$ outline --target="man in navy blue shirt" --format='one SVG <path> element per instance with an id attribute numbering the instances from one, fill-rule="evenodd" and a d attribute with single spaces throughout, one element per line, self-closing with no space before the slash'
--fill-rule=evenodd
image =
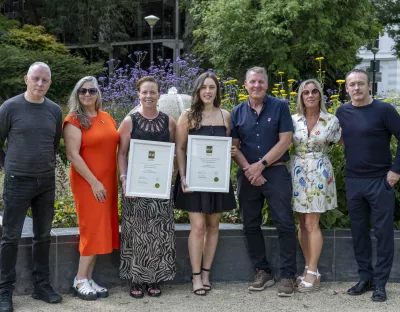
<path id="1" fill-rule="evenodd" d="M 294 279 L 296 271 L 296 236 L 291 204 L 291 178 L 285 164 L 289 159 L 288 149 L 291 144 L 292 138 L 293 126 L 289 108 L 286 102 L 265 94 L 268 86 L 266 69 L 260 67 L 253 67 L 246 72 L 245 87 L 249 95 L 249 99 L 235 107 L 231 113 L 231 133 L 234 144 L 238 150 L 235 160 L 239 167 L 238 174 L 238 195 L 244 231 L 249 254 L 256 270 L 255 278 L 249 283 L 249 290 L 262 290 L 266 287 L 272 286 L 275 282 L 266 257 L 264 237 L 261 230 L 262 218 L 261 212 L 266 198 L 268 204 L 268 208 L 278 232 L 280 251 L 280 274 L 281 280 L 278 290 L 278 296 L 292 296 L 294 287 Z"/>
<path id="2" fill-rule="evenodd" d="M 348 295 L 359 295 L 373 289 L 372 301 L 383 301 L 387 299 L 385 288 L 392 266 L 394 250 L 394 233 L 393 229 L 395 202 L 393 187 L 399 180 L 400 168 L 400 146 L 398 142 L 396 157 L 393 164 L 390 143 L 393 134 L 399 141 L 400 135 L 400 116 L 394 107 L 387 103 L 372 99 L 369 93 L 371 86 L 368 75 L 364 70 L 354 69 L 346 75 L 346 89 L 351 98 L 350 103 L 340 106 L 336 114 L 342 129 L 342 137 L 345 148 L 346 168 L 346 194 L 353 238 L 353 246 L 356 260 L 358 264 L 360 280 L 357 284 L 348 290 Z M 374 232 L 377 239 L 377 260 L 374 269 L 372 265 L 372 250 L 370 234 L 370 220 L 372 216 Z"/>

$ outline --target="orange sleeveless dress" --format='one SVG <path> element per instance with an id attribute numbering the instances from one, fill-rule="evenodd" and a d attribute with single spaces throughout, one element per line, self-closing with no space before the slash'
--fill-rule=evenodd
<path id="1" fill-rule="evenodd" d="M 91 119 L 92 126 L 88 129 L 82 129 L 78 120 L 71 113 L 64 119 L 63 128 L 69 123 L 82 130 L 82 137 L 80 151 L 80 155 L 96 178 L 103 184 L 107 191 L 107 196 L 104 203 L 97 201 L 94 196 L 90 185 L 75 169 L 71 164 L 70 170 L 70 177 L 71 189 L 73 194 L 77 212 L 80 234 L 79 252 L 81 256 L 87 256 L 111 253 L 113 249 L 119 249 L 118 195 L 117 172 L 117 148 L 119 141 L 119 135 L 116 129 L 116 123 L 108 113 L 99 110 L 97 116 Z"/>

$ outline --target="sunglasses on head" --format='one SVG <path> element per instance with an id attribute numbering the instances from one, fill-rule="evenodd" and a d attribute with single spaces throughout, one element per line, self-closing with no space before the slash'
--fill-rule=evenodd
<path id="1" fill-rule="evenodd" d="M 91 94 L 92 96 L 97 94 L 97 89 L 95 88 L 79 88 L 77 91 L 79 95 L 86 95 L 88 91 L 90 96 Z"/>

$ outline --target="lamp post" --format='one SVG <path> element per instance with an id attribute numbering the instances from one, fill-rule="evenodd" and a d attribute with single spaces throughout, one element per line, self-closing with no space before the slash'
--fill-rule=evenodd
<path id="1" fill-rule="evenodd" d="M 153 62 L 153 26 L 158 22 L 159 18 L 153 15 L 149 15 L 144 18 L 150 27 L 151 29 L 150 34 L 151 38 L 150 53 L 150 66 Z"/>
<path id="2" fill-rule="evenodd" d="M 179 33 L 179 0 L 175 0 L 175 35 L 174 52 L 173 54 L 174 58 L 174 62 L 175 62 L 174 67 L 175 74 L 179 77 L 180 76 L 180 72 L 179 63 L 177 62 L 176 61 L 180 56 L 180 52 Z"/>
<path id="3" fill-rule="evenodd" d="M 376 55 L 380 49 L 374 46 L 371 48 L 371 52 L 372 52 L 374 57 L 373 58 L 373 72 L 372 79 L 373 77 L 372 96 L 374 97 L 376 94 L 377 89 L 375 83 L 376 75 L 375 77 L 376 69 Z"/>

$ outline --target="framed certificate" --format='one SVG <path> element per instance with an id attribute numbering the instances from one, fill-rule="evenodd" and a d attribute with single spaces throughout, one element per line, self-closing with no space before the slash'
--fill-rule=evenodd
<path id="1" fill-rule="evenodd" d="M 126 196 L 132 196 L 154 198 L 169 199 L 170 197 L 172 175 L 175 143 L 131 139 L 130 142 L 126 190 Z"/>
<path id="2" fill-rule="evenodd" d="M 221 192 L 228 193 L 230 184 L 230 176 L 231 156 L 230 151 L 232 143 L 232 138 L 228 137 L 209 136 L 189 135 L 188 138 L 187 161 L 186 178 L 186 182 L 188 186 L 188 190 L 194 191 L 215 192 Z"/>

